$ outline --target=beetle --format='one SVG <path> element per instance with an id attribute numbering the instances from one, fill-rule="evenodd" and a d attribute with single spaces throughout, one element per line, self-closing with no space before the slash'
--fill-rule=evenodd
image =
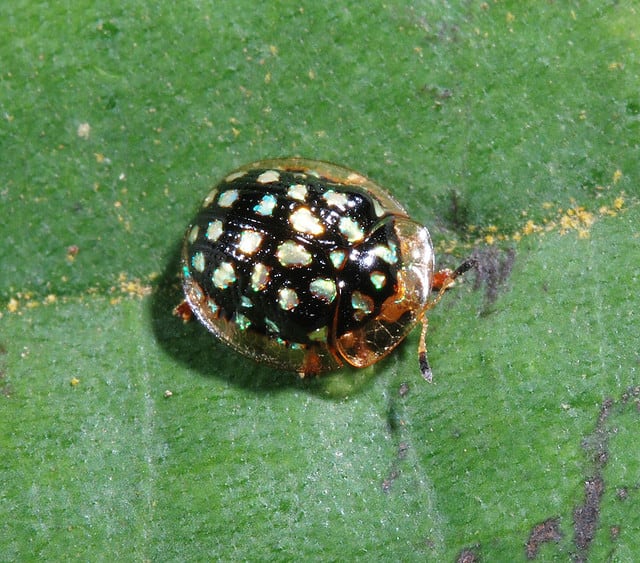
<path id="1" fill-rule="evenodd" d="M 427 311 L 437 303 L 456 278 L 476 265 L 473 259 L 466 260 L 455 270 L 434 271 L 434 252 L 428 228 L 411 219 L 406 211 L 389 193 L 363 175 L 332 163 L 298 158 L 255 161 L 232 172 L 210 191 L 185 234 L 182 251 L 182 281 L 185 299 L 174 311 L 186 321 L 193 314 L 212 333 L 237 351 L 257 361 L 305 376 L 333 371 L 346 364 L 359 368 L 370 366 L 388 355 L 420 322 L 422 326 L 419 348 L 419 367 L 424 378 L 431 382 L 432 374 L 426 354 Z M 434 299 L 428 300 L 433 289 L 438 292 Z"/>

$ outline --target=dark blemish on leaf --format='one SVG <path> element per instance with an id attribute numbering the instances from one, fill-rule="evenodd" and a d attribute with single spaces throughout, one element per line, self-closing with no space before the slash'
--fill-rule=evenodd
<path id="1" fill-rule="evenodd" d="M 455 188 L 451 188 L 448 195 L 449 201 L 449 206 L 446 215 L 446 217 L 452 229 L 457 233 L 465 235 L 468 233 L 469 211 L 469 206 L 460 191 Z"/>
<path id="2" fill-rule="evenodd" d="M 436 109 L 441 109 L 445 101 L 449 100 L 453 96 L 453 92 L 451 89 L 437 86 L 433 85 L 425 85 L 421 89 L 421 93 L 429 97 L 434 101 L 433 108 Z"/>
<path id="3" fill-rule="evenodd" d="M 610 536 L 613 541 L 617 540 L 620 534 L 620 526 L 615 525 L 617 526 L 611 526 L 610 531 Z"/>
<path id="4" fill-rule="evenodd" d="M 477 550 L 477 546 L 473 548 L 466 548 L 461 551 L 456 559 L 456 563 L 479 563 L 480 559 L 479 555 L 473 550 Z"/>
<path id="5" fill-rule="evenodd" d="M 592 435 L 583 440 L 582 446 L 588 453 L 594 466 L 593 475 L 584 481 L 585 500 L 583 504 L 575 509 L 573 514 L 574 532 L 574 542 L 577 549 L 574 560 L 578 562 L 583 562 L 587 560 L 589 549 L 595 535 L 599 521 L 600 505 L 605 486 L 602 472 L 608 460 L 608 435 L 606 424 L 611 412 L 613 400 L 608 397 L 602 404 L 595 429 Z"/>
<path id="6" fill-rule="evenodd" d="M 595 536 L 599 519 L 600 509 L 600 503 L 604 490 L 604 481 L 601 475 L 598 474 L 585 482 L 585 503 L 574 510 L 574 541 L 579 551 L 576 557 L 576 561 L 586 561 L 588 549 Z"/>
<path id="7" fill-rule="evenodd" d="M 592 476 L 585 480 L 584 488 L 585 492 L 585 500 L 583 504 L 575 509 L 573 514 L 574 528 L 574 542 L 577 549 L 574 560 L 580 563 L 587 561 L 590 547 L 598 527 L 600 512 L 601 500 L 605 490 L 605 482 L 603 476 L 603 472 L 609 458 L 608 440 L 609 434 L 616 431 L 616 429 L 608 429 L 607 425 L 615 405 L 613 399 L 607 398 L 602 404 L 594 432 L 584 440 L 582 444 L 594 466 Z M 640 385 L 628 389 L 622 394 L 619 403 L 623 407 L 632 400 L 637 406 L 640 395 Z M 622 501 L 627 495 L 626 489 L 617 489 L 616 496 Z"/>
<path id="8" fill-rule="evenodd" d="M 621 488 L 616 489 L 616 495 L 619 500 L 623 501 L 627 499 L 629 495 L 628 489 L 625 487 Z"/>
<path id="9" fill-rule="evenodd" d="M 472 256 L 476 261 L 476 268 L 475 266 L 476 277 L 473 289 L 478 290 L 483 286 L 485 287 L 485 303 L 483 314 L 488 314 L 491 305 L 495 303 L 501 290 L 504 288 L 513 268 L 515 262 L 516 254 L 515 249 L 511 248 L 502 250 L 495 246 L 491 246 L 474 252 Z"/>
<path id="10" fill-rule="evenodd" d="M 640 404 L 640 385 L 626 389 L 617 402 L 610 398 L 605 399 L 601 406 L 594 431 L 582 441 L 582 446 L 586 451 L 593 466 L 590 477 L 584 481 L 584 502 L 573 510 L 574 543 L 576 550 L 572 558 L 576 563 L 583 563 L 589 560 L 589 551 L 599 525 L 602 498 L 605 492 L 604 470 L 610 456 L 608 440 L 610 435 L 617 433 L 617 428 L 611 426 L 611 418 L 627 406 L 636 407 Z M 529 559 L 535 559 L 540 544 L 544 541 L 558 541 L 562 538 L 559 526 L 559 518 L 553 517 L 533 528 L 526 546 L 526 552 Z M 615 489 L 616 500 L 625 501 L 630 495 L 628 487 L 619 487 Z M 621 532 L 621 526 L 616 524 L 609 528 L 610 537 L 615 541 Z M 634 490 L 640 487 L 635 485 Z"/>
<path id="11" fill-rule="evenodd" d="M 549 542 L 559 542 L 562 538 L 562 534 L 560 530 L 560 519 L 556 517 L 548 519 L 541 523 L 536 525 L 532 530 L 526 545 L 526 555 L 528 559 L 533 559 L 537 556 L 540 545 Z"/>
<path id="12" fill-rule="evenodd" d="M 406 442 L 400 442 L 398 447 L 396 459 L 394 461 L 391 469 L 387 477 L 383 480 L 382 487 L 383 492 L 388 493 L 390 490 L 393 484 L 399 477 L 401 473 L 397 463 L 402 461 L 406 458 L 408 454 L 409 446 Z"/>
<path id="13" fill-rule="evenodd" d="M 399 470 L 395 469 L 393 470 L 392 470 L 388 477 L 384 480 L 382 484 L 382 488 L 383 492 L 387 493 L 389 492 L 394 481 L 398 478 L 399 474 Z"/>
<path id="14" fill-rule="evenodd" d="M 430 549 L 432 550 L 435 549 L 436 545 L 435 541 L 433 539 L 429 538 L 428 537 L 425 541 L 425 546 Z"/>
<path id="15" fill-rule="evenodd" d="M 404 397 L 408 394 L 409 390 L 409 385 L 405 382 L 404 382 L 400 385 L 399 392 L 400 397 Z"/>

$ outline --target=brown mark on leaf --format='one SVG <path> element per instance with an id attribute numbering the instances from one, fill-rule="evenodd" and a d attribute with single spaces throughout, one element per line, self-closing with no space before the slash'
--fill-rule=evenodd
<path id="1" fill-rule="evenodd" d="M 584 487 L 585 499 L 583 504 L 575 508 L 573 515 L 574 531 L 574 542 L 577 549 L 574 560 L 578 562 L 583 562 L 587 560 L 589 549 L 595 535 L 599 520 L 601 499 L 605 488 L 602 472 L 608 460 L 608 435 L 606 423 L 610 415 L 613 402 L 612 398 L 607 398 L 602 404 L 595 429 L 592 435 L 584 440 L 582 446 L 588 453 L 594 467 L 592 476 L 585 480 Z"/>
<path id="2" fill-rule="evenodd" d="M 559 527 L 560 522 L 559 518 L 550 518 L 541 523 L 536 525 L 532 530 L 526 545 L 526 554 L 528 559 L 533 559 L 537 556 L 540 545 L 547 542 L 558 542 L 563 537 Z"/>
<path id="3" fill-rule="evenodd" d="M 400 464 L 407 458 L 410 448 L 409 443 L 401 439 L 405 423 L 401 415 L 398 411 L 397 402 L 398 398 L 391 396 L 389 403 L 387 417 L 387 428 L 390 434 L 400 440 L 398 443 L 397 453 L 391 464 L 390 470 L 384 479 L 381 486 L 383 492 L 388 493 L 394 483 L 401 476 Z M 404 399 L 409 392 L 409 385 L 403 381 L 398 390 L 398 395 L 400 399 Z"/>
<path id="4" fill-rule="evenodd" d="M 592 466 L 591 474 L 584 482 L 584 502 L 573 510 L 574 543 L 576 550 L 572 558 L 576 563 L 583 563 L 589 560 L 589 552 L 600 522 L 601 504 L 605 491 L 604 470 L 609 459 L 609 436 L 618 430 L 610 427 L 611 418 L 628 404 L 637 409 L 640 402 L 640 385 L 626 389 L 618 402 L 610 398 L 605 399 L 601 406 L 594 431 L 582 441 L 582 446 L 587 453 Z M 546 541 L 559 541 L 562 537 L 559 527 L 559 518 L 550 518 L 533 528 L 526 546 L 527 559 L 536 559 L 540 544 Z M 630 496 L 629 487 L 616 487 L 615 498 L 623 503 Z M 616 540 L 619 536 L 622 528 L 618 523 L 609 527 L 609 533 L 612 540 Z"/>
<path id="5" fill-rule="evenodd" d="M 480 557 L 476 551 L 477 550 L 477 546 L 473 548 L 464 548 L 458 555 L 456 559 L 456 563 L 477 563 L 480 561 Z"/>
<path id="6" fill-rule="evenodd" d="M 387 477 L 382 481 L 382 488 L 383 492 L 388 493 L 394 483 L 399 477 L 401 473 L 399 466 L 399 462 L 401 462 L 407 457 L 409 449 L 408 443 L 404 442 L 400 442 L 397 452 L 397 455 L 394 461 Z"/>
<path id="7" fill-rule="evenodd" d="M 589 549 L 597 531 L 599 522 L 601 502 L 605 489 L 605 482 L 603 476 L 603 472 L 609 458 L 608 440 L 610 433 L 616 431 L 607 427 L 615 403 L 612 398 L 607 398 L 602 404 L 594 432 L 582 442 L 583 447 L 587 452 L 593 464 L 592 476 L 584 481 L 585 500 L 583 504 L 575 508 L 573 515 L 574 529 L 574 541 L 577 551 L 574 556 L 575 562 L 582 563 L 588 561 Z M 637 405 L 640 394 L 640 385 L 628 389 L 621 395 L 620 404 L 623 408 L 631 400 Z M 616 494 L 618 499 L 624 500 L 628 493 L 625 489 L 618 488 Z M 613 538 L 619 534 L 619 526 L 615 526 L 617 531 L 610 530 Z"/>

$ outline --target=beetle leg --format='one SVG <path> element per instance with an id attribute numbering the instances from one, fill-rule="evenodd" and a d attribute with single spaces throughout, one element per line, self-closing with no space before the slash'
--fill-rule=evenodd
<path id="1" fill-rule="evenodd" d="M 422 326 L 418 349 L 420 370 L 424 379 L 430 383 L 432 382 L 432 371 L 428 361 L 426 345 L 426 337 L 428 326 L 428 320 L 426 314 L 422 318 Z"/>
<path id="2" fill-rule="evenodd" d="M 418 349 L 420 370 L 424 379 L 429 382 L 432 382 L 432 371 L 428 361 L 426 345 L 426 337 L 428 326 L 428 321 L 426 312 L 438 303 L 444 295 L 447 290 L 454 284 L 456 278 L 473 268 L 477 265 L 477 260 L 473 258 L 469 258 L 454 270 L 446 269 L 436 272 L 433 279 L 432 286 L 432 290 L 439 292 L 432 301 L 428 303 L 421 320 L 422 326 Z"/>
<path id="3" fill-rule="evenodd" d="M 182 319 L 186 323 L 190 321 L 193 317 L 193 313 L 191 308 L 186 300 L 183 300 L 180 304 L 175 307 L 173 311 L 173 315 Z"/>

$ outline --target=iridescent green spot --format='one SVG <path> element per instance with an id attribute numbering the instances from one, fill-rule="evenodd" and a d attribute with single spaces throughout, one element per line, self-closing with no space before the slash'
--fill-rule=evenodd
<path id="1" fill-rule="evenodd" d="M 245 296 L 242 296 L 240 300 L 240 303 L 241 307 L 248 308 L 252 308 L 253 306 L 253 304 L 249 298 Z"/>
<path id="2" fill-rule="evenodd" d="M 352 295 L 351 302 L 352 307 L 354 310 L 354 315 L 355 320 L 359 321 L 369 314 L 373 311 L 374 304 L 373 299 L 366 295 L 358 291 L 354 291 Z"/>
<path id="3" fill-rule="evenodd" d="M 370 273 L 370 280 L 373 286 L 378 290 L 383 288 L 386 284 L 386 275 L 379 271 L 374 271 Z"/>
<path id="4" fill-rule="evenodd" d="M 251 321 L 244 315 L 240 313 L 236 313 L 234 317 L 234 321 L 238 328 L 243 331 L 247 329 L 251 324 Z"/>
<path id="5" fill-rule="evenodd" d="M 219 220 L 214 220 L 208 224 L 207 230 L 205 234 L 206 238 L 211 242 L 216 242 L 219 238 L 223 231 L 223 223 Z"/>
<path id="6" fill-rule="evenodd" d="M 273 334 L 277 334 L 281 331 L 280 330 L 276 323 L 265 317 L 264 321 L 268 332 L 272 333 Z"/>
<path id="7" fill-rule="evenodd" d="M 193 244 L 196 240 L 199 232 L 199 225 L 194 225 L 189 234 L 188 239 L 189 243 Z"/>
<path id="8" fill-rule="evenodd" d="M 258 204 L 254 206 L 253 210 L 259 215 L 264 216 L 271 216 L 274 209 L 277 203 L 276 197 L 270 194 L 268 194 L 263 196 Z"/>
<path id="9" fill-rule="evenodd" d="M 398 260 L 397 253 L 397 246 L 393 243 L 389 243 L 389 246 L 379 245 L 373 248 L 373 254 L 389 264 L 396 264 Z"/>
<path id="10" fill-rule="evenodd" d="M 349 200 L 347 195 L 343 193 L 337 192 L 333 190 L 329 190 L 324 193 L 323 198 L 328 206 L 337 208 L 342 211 L 346 210 Z"/>
<path id="11" fill-rule="evenodd" d="M 232 189 L 234 190 L 228 190 L 220 194 L 218 201 L 218 205 L 224 208 L 228 208 L 232 206 L 234 202 L 238 199 L 239 195 L 238 190 Z"/>
<path id="12" fill-rule="evenodd" d="M 261 263 L 257 263 L 254 267 L 251 276 L 251 288 L 255 291 L 260 291 L 264 289 L 268 283 L 270 278 L 270 269 L 265 265 Z"/>
<path id="13" fill-rule="evenodd" d="M 358 223 L 353 219 L 349 217 L 341 217 L 339 224 L 339 229 L 342 235 L 351 243 L 361 241 L 364 237 L 364 233 L 362 229 Z"/>
<path id="14" fill-rule="evenodd" d="M 318 218 L 306 207 L 301 207 L 292 213 L 289 220 L 294 230 L 301 233 L 316 236 L 322 234 L 324 231 L 324 227 Z"/>
<path id="15" fill-rule="evenodd" d="M 266 184 L 276 182 L 280 179 L 280 173 L 275 170 L 268 170 L 259 175 L 256 181 L 261 184 Z"/>
<path id="16" fill-rule="evenodd" d="M 212 276 L 212 281 L 215 287 L 222 290 L 227 288 L 236 281 L 235 271 L 233 265 L 229 262 L 222 262 L 215 271 Z"/>
<path id="17" fill-rule="evenodd" d="M 219 311 L 219 306 L 213 299 L 209 298 L 207 300 L 207 304 L 211 313 L 215 316 L 217 315 Z"/>
<path id="18" fill-rule="evenodd" d="M 188 266 L 186 265 L 185 264 L 182 268 L 183 277 L 186 279 L 190 278 L 191 276 L 190 270 Z"/>
<path id="19" fill-rule="evenodd" d="M 263 238 L 263 234 L 256 231 L 247 229 L 241 233 L 240 239 L 238 244 L 238 248 L 241 252 L 245 254 L 250 255 L 256 252 L 259 248 L 262 242 Z"/>
<path id="20" fill-rule="evenodd" d="M 334 280 L 326 278 L 317 278 L 312 281 L 309 286 L 311 294 L 315 297 L 327 303 L 331 303 L 335 299 L 337 292 Z"/>
<path id="21" fill-rule="evenodd" d="M 340 269 L 344 264 L 346 260 L 346 252 L 342 250 L 335 250 L 330 253 L 330 259 L 333 265 L 336 269 Z"/>
<path id="22" fill-rule="evenodd" d="M 327 327 L 325 326 L 317 329 L 311 332 L 307 335 L 310 340 L 316 342 L 327 342 Z"/>
<path id="23" fill-rule="evenodd" d="M 197 271 L 201 273 L 205 270 L 205 260 L 203 252 L 196 252 L 192 257 L 192 267 Z"/>
<path id="24" fill-rule="evenodd" d="M 297 294 L 294 289 L 288 288 L 281 288 L 278 293 L 278 301 L 280 308 L 286 311 L 290 311 L 299 305 L 299 300 Z"/>
<path id="25" fill-rule="evenodd" d="M 307 194 L 307 187 L 302 184 L 293 184 L 288 188 L 287 192 L 287 196 L 292 199 L 300 201 L 305 201 Z"/>
<path id="26" fill-rule="evenodd" d="M 277 259 L 283 267 L 299 267 L 308 266 L 312 261 L 312 256 L 310 252 L 306 250 L 303 246 L 291 240 L 289 240 L 279 245 L 276 254 Z"/>
<path id="27" fill-rule="evenodd" d="M 381 204 L 375 199 L 373 199 L 373 201 L 374 211 L 377 217 L 381 217 L 385 215 L 385 211 Z"/>

